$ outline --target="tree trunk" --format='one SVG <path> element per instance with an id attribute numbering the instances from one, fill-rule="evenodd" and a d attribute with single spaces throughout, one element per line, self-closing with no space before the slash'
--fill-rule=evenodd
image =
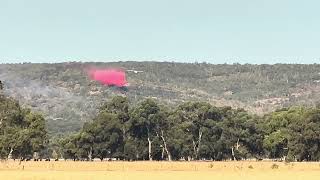
<path id="1" fill-rule="evenodd" d="M 202 136 L 203 133 L 200 129 L 199 134 L 198 142 L 196 154 L 198 159 L 198 156 L 201 144 Z"/>
<path id="2" fill-rule="evenodd" d="M 197 155 L 196 150 L 197 152 L 196 148 L 196 144 L 194 140 L 192 140 L 193 144 L 193 149 L 195 158 L 197 158 Z"/>
<path id="3" fill-rule="evenodd" d="M 191 161 L 192 159 L 189 155 L 187 158 L 187 161 Z"/>
<path id="4" fill-rule="evenodd" d="M 10 151 L 7 158 L 10 159 L 12 159 L 12 156 L 13 148 L 10 148 Z"/>
<path id="5" fill-rule="evenodd" d="M 149 161 L 152 161 L 152 153 L 151 155 L 152 151 L 152 142 L 148 136 L 148 149 L 149 157 Z"/>
<path id="6" fill-rule="evenodd" d="M 239 138 L 238 138 L 236 143 L 231 147 L 231 149 L 233 160 L 236 160 L 235 154 L 234 150 L 236 149 L 238 151 L 240 146 L 239 142 Z"/>
<path id="7" fill-rule="evenodd" d="M 90 150 L 88 152 L 88 160 L 91 161 L 92 161 L 92 147 L 90 147 Z"/>
<path id="8" fill-rule="evenodd" d="M 161 158 L 163 160 L 164 160 L 164 156 L 165 152 L 164 146 L 160 146 L 162 147 Z"/>
<path id="9" fill-rule="evenodd" d="M 164 149 L 166 152 L 168 157 L 168 161 L 171 161 L 171 154 L 168 149 L 167 146 L 166 140 L 165 140 L 163 131 L 161 131 L 161 137 L 164 145 Z"/>
<path id="10" fill-rule="evenodd" d="M 196 159 L 198 159 L 198 155 L 200 148 L 201 144 L 202 134 L 203 134 L 201 130 L 199 130 L 199 133 L 197 143 L 193 140 L 193 147 L 195 158 Z"/>
<path id="11" fill-rule="evenodd" d="M 233 145 L 231 149 L 233 160 L 234 161 L 235 161 L 235 157 L 234 148 Z"/>
<path id="12" fill-rule="evenodd" d="M 239 137 L 236 144 L 236 150 L 239 150 L 240 145 L 239 142 Z"/>

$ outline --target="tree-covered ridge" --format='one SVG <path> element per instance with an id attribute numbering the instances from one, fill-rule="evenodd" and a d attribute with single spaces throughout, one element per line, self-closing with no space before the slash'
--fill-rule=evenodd
<path id="1" fill-rule="evenodd" d="M 50 134 L 61 134 L 78 131 L 84 123 L 89 121 L 93 118 L 105 99 L 118 94 L 116 90 L 102 86 L 89 80 L 84 70 L 90 66 L 103 67 L 119 67 L 128 70 L 127 74 L 130 85 L 127 96 L 131 103 L 135 104 L 145 97 L 156 99 L 166 105 L 173 106 L 188 101 L 204 101 L 217 106 L 231 106 L 235 108 L 243 108 L 252 114 L 262 114 L 274 111 L 279 108 L 295 105 L 301 105 L 314 106 L 320 99 L 320 76 L 319 71 L 320 65 L 316 64 L 309 65 L 289 64 L 264 65 L 236 64 L 231 65 L 225 64 L 216 65 L 204 63 L 138 62 L 94 63 L 77 63 L 42 64 L 10 64 L 0 65 L 0 79 L 4 82 L 5 92 L 23 104 L 43 112 L 47 121 Z"/>
<path id="2" fill-rule="evenodd" d="M 278 110 L 262 116 L 251 115 L 243 109 L 234 109 L 230 107 L 217 107 L 205 102 L 188 102 L 182 103 L 175 108 L 170 108 L 151 99 L 146 99 L 131 107 L 126 97 L 116 96 L 102 107 L 91 123 L 85 123 L 81 131 L 68 137 L 60 139 L 57 143 L 55 151 L 60 152 L 63 158 L 76 160 L 83 159 L 90 160 L 94 158 L 116 158 L 126 160 L 178 160 L 182 159 L 189 160 L 240 160 L 252 158 L 259 159 L 267 158 L 294 161 L 320 161 L 320 135 L 320 107 L 309 108 L 303 107 L 294 107 Z"/>

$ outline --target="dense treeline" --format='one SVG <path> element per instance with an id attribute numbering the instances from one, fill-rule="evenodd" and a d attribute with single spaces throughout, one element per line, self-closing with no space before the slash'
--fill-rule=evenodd
<path id="1" fill-rule="evenodd" d="M 1 89 L 0 91 L 0 158 L 3 159 L 11 158 L 24 160 L 33 158 L 38 159 L 42 157 L 48 156 L 48 142 L 47 133 L 45 125 L 45 120 L 42 115 L 32 112 L 28 109 L 20 107 L 18 102 L 1 94 Z"/>
<path id="2" fill-rule="evenodd" d="M 10 158 L 17 159 L 38 159 L 45 158 L 83 160 L 114 158 L 122 160 L 217 160 L 225 160 L 262 159 L 267 158 L 294 161 L 320 161 L 320 107 L 294 107 L 281 109 L 263 116 L 252 115 L 242 109 L 234 109 L 230 107 L 216 107 L 206 102 L 184 102 L 173 109 L 159 103 L 152 99 L 146 99 L 136 104 L 129 103 L 127 97 L 117 96 L 101 107 L 96 117 L 90 122 L 85 123 L 79 132 L 62 138 L 52 138 L 49 142 L 44 119 L 42 115 L 21 107 L 18 102 L 0 93 L 0 159 L 6 159 Z"/>
<path id="3" fill-rule="evenodd" d="M 90 160 L 94 158 L 115 158 L 123 160 L 178 160 L 182 159 L 189 160 L 241 160 L 251 158 L 261 159 L 266 158 L 302 161 L 316 161 L 320 159 L 320 108 L 293 107 L 270 113 L 262 117 L 249 114 L 242 109 L 233 109 L 229 107 L 217 107 L 205 102 L 185 102 L 173 109 L 164 106 L 151 99 L 146 99 L 131 108 L 126 97 L 117 96 L 103 106 L 97 116 L 89 123 L 85 123 L 81 131 L 66 138 L 61 139 L 53 146 L 55 154 L 61 154 L 63 158 L 77 160 Z"/>

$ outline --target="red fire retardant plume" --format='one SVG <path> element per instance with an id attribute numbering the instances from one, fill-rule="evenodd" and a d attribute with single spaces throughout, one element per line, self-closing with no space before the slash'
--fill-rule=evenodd
<path id="1" fill-rule="evenodd" d="M 123 70 L 115 69 L 93 69 L 89 70 L 89 75 L 91 79 L 99 82 L 104 85 L 111 86 L 115 86 L 120 87 L 127 86 L 126 75 L 124 71 Z"/>

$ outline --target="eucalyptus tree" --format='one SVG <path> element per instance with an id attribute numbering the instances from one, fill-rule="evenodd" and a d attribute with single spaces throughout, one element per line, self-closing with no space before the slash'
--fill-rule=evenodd
<path id="1" fill-rule="evenodd" d="M 159 124 L 157 123 L 161 122 L 161 119 L 164 118 L 159 106 L 158 105 L 154 100 L 150 99 L 146 99 L 140 103 L 132 110 L 130 116 L 131 120 L 131 129 L 133 137 L 137 138 L 143 141 L 147 141 L 148 147 L 148 158 L 150 161 L 153 159 L 152 154 L 153 150 L 152 148 L 152 144 L 159 136 L 158 132 L 159 128 Z"/>

